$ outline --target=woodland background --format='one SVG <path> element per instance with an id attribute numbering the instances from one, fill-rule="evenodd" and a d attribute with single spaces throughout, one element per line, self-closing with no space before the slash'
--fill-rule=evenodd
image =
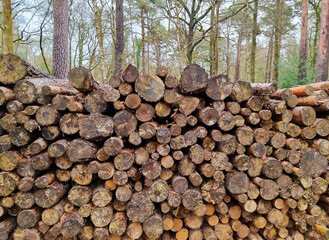
<path id="1" fill-rule="evenodd" d="M 53 0 L 12 0 L 2 0 L 1 5 L 1 52 L 6 52 L 4 48 L 7 40 L 2 34 L 7 27 L 5 16 L 5 3 L 10 4 L 12 13 L 12 40 L 15 53 L 46 72 L 52 73 L 53 59 L 54 13 L 54 3 L 67 5 L 68 17 L 68 69 L 81 65 L 91 69 L 96 79 L 106 83 L 115 71 L 115 50 L 120 40 L 122 53 L 120 66 L 121 70 L 129 63 L 134 64 L 141 73 L 154 73 L 157 66 L 164 65 L 170 67 L 170 74 L 178 77 L 183 68 L 190 63 L 196 63 L 202 66 L 211 74 L 227 74 L 232 80 L 237 79 L 253 82 L 278 82 L 280 87 L 288 87 L 299 84 L 314 82 L 317 77 L 317 58 L 321 33 L 321 16 L 328 13 L 329 0 L 261 0 L 116 0 Z M 328 72 L 328 63 L 318 68 Z M 123 14 L 118 14 L 119 9 Z M 327 80 L 327 75 L 322 80 Z M 122 9 L 117 8 L 121 5 Z"/>

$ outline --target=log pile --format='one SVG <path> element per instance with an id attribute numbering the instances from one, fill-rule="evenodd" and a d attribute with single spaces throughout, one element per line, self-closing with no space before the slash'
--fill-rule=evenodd
<path id="1" fill-rule="evenodd" d="M 88 69 L 81 67 L 71 69 L 67 79 L 55 79 L 35 69 L 15 55 L 1 55 L 0 60 L 0 115 L 0 239 L 97 239 L 161 239 L 196 240 L 263 239 L 272 240 L 329 239 L 329 193 L 328 189 L 329 121 L 326 117 L 329 112 L 329 82 L 278 90 L 275 84 L 237 82 L 233 83 L 224 75 L 209 77 L 204 69 L 194 64 L 186 67 L 178 79 L 169 75 L 167 67 L 159 67 L 154 74 L 140 76 L 134 65 L 128 65 L 120 77 L 112 76 L 108 84 L 97 83 Z"/>

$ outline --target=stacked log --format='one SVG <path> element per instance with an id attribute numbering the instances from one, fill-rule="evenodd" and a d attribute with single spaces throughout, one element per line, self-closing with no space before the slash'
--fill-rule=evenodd
<path id="1" fill-rule="evenodd" d="M 0 103 L 1 107 L 0 130 L 0 239 L 164 239 L 192 240 L 199 239 L 247 239 L 251 240 L 266 239 L 270 240 L 329 239 L 329 193 L 328 189 L 329 121 L 326 116 L 329 112 L 329 82 L 278 90 L 276 84 L 233 82 L 223 75 L 209 77 L 205 70 L 196 64 L 187 66 L 181 74 L 179 81 L 169 74 L 168 68 L 161 66 L 156 70 L 156 74 L 140 75 L 134 65 L 128 65 L 121 77 L 113 75 L 106 85 L 95 81 L 90 71 L 82 67 L 71 69 L 67 79 L 55 79 L 39 71 L 15 55 L 0 55 Z"/>

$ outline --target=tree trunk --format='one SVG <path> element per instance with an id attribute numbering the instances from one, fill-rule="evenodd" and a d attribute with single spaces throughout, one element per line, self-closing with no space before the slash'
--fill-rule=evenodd
<path id="1" fill-rule="evenodd" d="M 278 80 L 279 73 L 278 69 L 278 65 L 280 54 L 279 44 L 280 26 L 281 13 L 280 6 L 281 0 L 276 0 L 276 11 L 274 31 L 275 31 L 274 34 L 274 82 L 277 82 Z"/>
<path id="2" fill-rule="evenodd" d="M 215 35 L 214 37 L 215 32 L 215 28 L 212 28 L 211 31 L 209 45 L 209 52 L 210 70 L 210 76 L 214 75 L 214 60 L 215 62 L 214 55 L 214 41 Z M 211 26 L 214 25 L 214 20 L 215 16 L 214 11 L 214 7 L 212 7 L 210 19 L 210 24 Z"/>
<path id="3" fill-rule="evenodd" d="M 215 18 L 214 35 L 214 67 L 213 65 L 214 70 L 214 74 L 216 75 L 218 74 L 219 58 L 218 53 L 219 55 L 218 45 L 218 41 L 219 23 L 219 12 L 220 2 L 218 2 L 216 3 Z"/>
<path id="4" fill-rule="evenodd" d="M 3 41 L 3 53 L 5 54 L 10 53 L 14 53 L 13 36 L 13 30 L 12 17 L 12 13 L 11 0 L 3 0 L 2 3 L 2 29 L 3 37 L 2 35 Z"/>
<path id="5" fill-rule="evenodd" d="M 141 8 L 141 26 L 142 42 L 142 74 L 145 74 L 145 26 L 144 11 L 145 11 L 144 8 Z"/>
<path id="6" fill-rule="evenodd" d="M 244 28 L 245 27 L 241 26 L 239 33 L 237 49 L 237 55 L 235 69 L 235 82 L 239 80 L 240 69 L 241 53 L 241 48 L 243 37 L 243 32 Z M 244 11 L 243 16 L 241 23 L 241 25 L 244 25 L 246 22 L 246 15 L 248 7 L 246 7 Z M 248 1 L 246 1 L 246 4 L 248 4 Z"/>
<path id="7" fill-rule="evenodd" d="M 316 82 L 328 81 L 328 49 L 329 27 L 329 0 L 323 0 L 322 5 L 321 15 L 320 32 L 318 51 L 317 61 Z"/>
<path id="8" fill-rule="evenodd" d="M 312 52 L 312 57 L 311 64 L 312 68 L 315 68 L 316 65 L 317 53 L 318 40 L 320 24 L 320 18 L 321 20 L 319 4 L 312 4 L 312 6 L 315 12 L 315 29 L 313 41 Z"/>
<path id="9" fill-rule="evenodd" d="M 307 75 L 307 39 L 308 19 L 308 0 L 303 0 L 302 3 L 302 7 L 301 36 L 299 54 L 299 80 L 301 81 L 305 79 Z"/>
<path id="10" fill-rule="evenodd" d="M 256 39 L 258 31 L 257 21 L 258 9 L 258 0 L 255 0 L 254 3 L 253 15 L 252 34 L 252 40 L 250 58 L 251 58 L 250 71 L 250 78 L 251 82 L 255 82 L 255 69 L 256 51 L 256 43 L 257 45 Z"/>
<path id="11" fill-rule="evenodd" d="M 188 31 L 187 44 L 188 42 L 187 49 L 187 54 L 188 64 L 192 64 L 193 60 L 193 47 L 194 31 L 193 26 L 190 26 L 193 24 L 190 24 Z"/>
<path id="12" fill-rule="evenodd" d="M 272 62 L 272 57 L 273 53 L 272 55 L 273 49 L 273 37 L 272 32 L 270 38 L 270 39 L 268 47 L 268 52 L 267 56 L 266 69 L 265 78 L 265 82 L 271 82 L 271 78 Z"/>
<path id="13" fill-rule="evenodd" d="M 57 78 L 63 79 L 67 77 L 68 69 L 68 0 L 58 0 L 53 2 L 53 13 L 54 23 L 53 46 L 53 75 Z"/>
<path id="14" fill-rule="evenodd" d="M 99 55 L 101 71 L 101 77 L 103 83 L 104 81 L 105 73 L 104 59 L 105 61 L 104 48 L 103 40 L 104 38 L 103 30 L 102 15 L 102 11 L 104 10 L 97 6 L 97 4 L 96 0 L 92 0 L 94 17 L 94 21 L 96 28 L 96 35 L 98 43 L 99 51 Z"/>
<path id="15" fill-rule="evenodd" d="M 116 32 L 115 51 L 115 65 L 114 74 L 119 75 L 120 75 L 122 67 L 123 58 L 124 44 L 124 26 L 123 7 L 123 0 L 116 0 Z"/>
<path id="16" fill-rule="evenodd" d="M 231 22 L 229 20 L 227 23 L 227 34 L 226 51 L 226 75 L 229 75 L 230 65 L 230 55 L 229 57 L 230 53 L 230 32 L 231 24 L 230 26 Z"/>

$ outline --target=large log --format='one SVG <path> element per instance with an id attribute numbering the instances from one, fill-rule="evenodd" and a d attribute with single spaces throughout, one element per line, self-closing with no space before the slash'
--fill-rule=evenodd
<path id="1" fill-rule="evenodd" d="M 187 93 L 193 93 L 204 90 L 207 86 L 208 80 L 208 75 L 203 68 L 196 64 L 192 64 L 192 65 L 187 66 L 183 71 L 181 75 L 180 82 L 180 86 L 182 90 L 183 91 Z"/>
<path id="2" fill-rule="evenodd" d="M 34 67 L 18 56 L 10 53 L 8 54 L 1 54 L 0 57 L 0 67 L 1 65 L 0 72 L 0 82 L 3 84 L 14 84 L 18 82 L 20 80 L 26 77 L 39 78 L 51 78 L 53 77 L 49 75 Z"/>
<path id="3" fill-rule="evenodd" d="M 79 90 L 80 91 L 89 91 L 93 89 L 95 84 L 95 82 L 92 75 L 91 74 L 90 70 L 87 69 L 81 66 L 79 67 L 77 67 L 70 70 L 68 74 L 68 79 L 73 87 Z"/>
<path id="4" fill-rule="evenodd" d="M 16 99 L 21 102 L 25 104 L 30 104 L 36 102 L 38 97 L 42 95 L 43 93 L 43 87 L 46 86 L 49 88 L 54 87 L 58 87 L 66 89 L 71 93 L 70 95 L 79 93 L 71 86 L 70 82 L 65 79 L 40 78 L 36 78 L 32 79 L 24 79 L 19 81 L 15 86 L 13 90 Z"/>

